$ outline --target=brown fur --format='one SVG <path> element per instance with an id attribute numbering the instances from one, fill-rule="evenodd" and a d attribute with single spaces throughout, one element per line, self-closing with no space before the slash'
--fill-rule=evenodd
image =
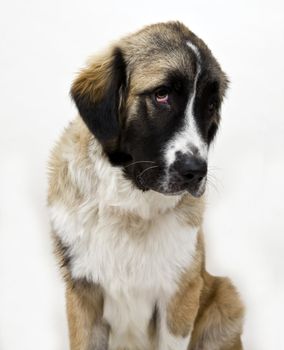
<path id="1" fill-rule="evenodd" d="M 69 265 L 68 254 L 64 246 L 55 234 L 53 234 L 54 250 L 55 255 L 59 263 L 66 286 L 66 307 L 69 331 L 70 349 L 73 350 L 91 350 L 94 348 L 107 349 L 109 329 L 108 325 L 102 321 L 103 307 L 103 292 L 100 286 L 98 285 L 91 284 L 84 280 L 73 280 L 70 274 L 68 263 Z M 98 331 L 101 339 L 104 334 L 102 343 L 98 343 L 98 339 L 95 337 Z"/>
<path id="2" fill-rule="evenodd" d="M 96 323 L 101 323 L 101 320 L 103 308 L 103 297 L 102 292 L 99 287 L 93 287 L 81 285 L 69 285 L 67 287 L 66 293 L 67 311 L 71 350 L 87 350 L 92 342 L 93 334 Z"/>
<path id="3" fill-rule="evenodd" d="M 220 349 L 229 350 L 233 346 L 235 346 L 236 339 L 239 339 L 242 329 L 242 324 L 244 313 L 243 305 L 235 288 L 228 278 L 213 277 L 205 271 L 203 271 L 204 288 L 201 293 L 199 311 L 197 316 L 190 350 L 201 349 L 207 350 Z"/>
<path id="4" fill-rule="evenodd" d="M 48 204 L 50 204 L 59 198 L 62 201 L 72 207 L 74 205 L 81 200 L 85 193 L 80 193 L 78 187 L 73 183 L 68 170 L 68 163 L 64 157 L 64 149 L 71 144 L 75 154 L 80 154 L 80 167 L 82 167 L 86 172 L 90 166 L 88 155 L 88 148 L 92 137 L 87 128 L 81 120 L 78 118 L 72 122 L 68 128 L 66 128 L 61 138 L 52 151 L 49 163 L 49 179 L 48 200 Z"/>
<path id="5" fill-rule="evenodd" d="M 192 331 L 199 307 L 200 295 L 203 288 L 204 282 L 201 276 L 201 273 L 203 269 L 204 258 L 203 249 L 203 238 L 201 230 L 198 234 L 197 248 L 194 261 L 193 266 L 180 277 L 179 289 L 175 296 L 172 299 L 169 304 L 167 312 L 168 314 L 167 320 L 169 329 L 173 335 L 185 337 Z"/>
<path id="6" fill-rule="evenodd" d="M 87 96 L 95 102 L 99 101 L 102 98 L 111 78 L 112 58 L 112 51 L 107 51 L 106 53 L 100 56 L 95 57 L 92 61 L 87 68 L 81 70 L 77 78 L 74 82 L 72 87 L 71 94 L 78 94 L 83 96 Z"/>

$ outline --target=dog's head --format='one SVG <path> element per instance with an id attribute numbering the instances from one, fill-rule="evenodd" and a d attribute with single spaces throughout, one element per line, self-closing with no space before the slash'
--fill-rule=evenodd
<path id="1" fill-rule="evenodd" d="M 176 194 L 186 191 L 197 197 L 204 192 L 206 182 L 208 149 L 217 131 L 220 119 L 220 108 L 227 84 L 227 80 L 219 65 L 205 44 L 182 24 L 177 22 L 168 22 L 149 26 L 138 32 L 123 39 L 103 55 L 94 59 L 79 75 L 72 86 L 71 93 L 81 116 L 90 130 L 101 144 L 111 163 L 115 166 L 123 167 L 125 174 L 139 188 L 143 190 L 151 189 L 166 194 Z"/>

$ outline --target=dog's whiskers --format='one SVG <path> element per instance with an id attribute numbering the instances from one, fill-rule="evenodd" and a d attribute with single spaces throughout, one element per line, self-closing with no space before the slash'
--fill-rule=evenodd
<path id="1" fill-rule="evenodd" d="M 220 167 L 212 166 L 208 166 L 208 171 L 212 172 L 210 173 L 214 172 L 218 171 L 218 172 L 222 170 Z"/>
<path id="2" fill-rule="evenodd" d="M 132 166 L 139 163 L 154 163 L 155 165 L 155 162 L 153 161 L 138 161 L 131 163 L 124 167 L 126 168 L 130 166 Z"/>
<path id="3" fill-rule="evenodd" d="M 211 173 L 209 174 L 208 172 L 207 177 L 207 181 L 210 186 L 218 193 L 220 193 L 219 190 L 217 180 L 215 176 Z"/>
<path id="4" fill-rule="evenodd" d="M 145 169 L 140 173 L 139 173 L 137 177 L 140 177 L 141 178 L 144 173 L 149 170 L 154 168 L 158 168 L 158 165 L 154 165 L 156 166 L 152 166 Z"/>

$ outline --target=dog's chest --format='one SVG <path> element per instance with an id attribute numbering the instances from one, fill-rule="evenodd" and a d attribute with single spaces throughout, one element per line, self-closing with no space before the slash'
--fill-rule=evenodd
<path id="1" fill-rule="evenodd" d="M 82 233 L 76 237 L 76 232 L 70 233 L 71 240 L 69 244 L 71 256 L 71 272 L 74 278 L 83 278 L 101 285 L 105 293 L 104 308 L 104 317 L 110 325 L 112 330 L 110 338 L 110 349 L 123 348 L 128 349 L 131 343 L 131 349 L 150 349 L 148 333 L 150 320 L 153 316 L 156 303 L 163 297 L 169 298 L 176 290 L 180 274 L 191 264 L 195 251 L 197 229 L 179 221 L 174 212 L 162 215 L 154 220 L 146 222 L 130 222 L 125 224 L 118 218 L 107 215 L 95 220 L 91 217 L 83 219 L 79 212 L 72 215 L 65 213 L 65 218 L 68 223 L 68 230 L 72 229 L 72 220 L 74 229 Z M 61 225 L 62 239 L 67 240 L 66 232 Z"/>
<path id="2" fill-rule="evenodd" d="M 182 270 L 189 267 L 194 254 L 198 228 L 190 226 L 179 219 L 174 210 L 150 220 L 131 220 L 126 217 L 115 216 L 107 213 L 99 214 L 85 208 L 71 211 L 61 205 L 51 207 L 51 217 L 55 231 L 64 244 L 68 249 L 71 259 L 70 267 L 73 278 L 85 279 L 101 285 L 110 292 L 134 290 L 151 290 L 156 293 L 160 291 L 167 293 L 171 292 Z"/>

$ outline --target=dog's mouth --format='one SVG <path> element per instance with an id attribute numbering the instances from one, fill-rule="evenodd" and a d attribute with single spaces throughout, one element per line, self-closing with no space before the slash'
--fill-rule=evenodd
<path id="1" fill-rule="evenodd" d="M 167 195 L 178 195 L 182 194 L 186 192 L 190 193 L 193 197 L 199 197 L 203 195 L 205 191 L 207 181 L 206 176 L 199 181 L 185 181 L 175 174 L 170 174 L 167 170 L 160 166 L 152 164 L 150 164 L 141 170 L 135 171 L 132 179 L 137 187 L 143 191 L 153 190 L 162 194 Z"/>
<path id="2" fill-rule="evenodd" d="M 205 191 L 206 185 L 206 179 L 203 179 L 201 183 L 195 184 L 194 184 L 175 182 L 162 183 L 160 187 L 158 188 L 158 192 L 162 193 L 166 195 L 178 195 L 186 192 L 190 193 L 193 197 L 199 197 L 203 195 Z"/>

